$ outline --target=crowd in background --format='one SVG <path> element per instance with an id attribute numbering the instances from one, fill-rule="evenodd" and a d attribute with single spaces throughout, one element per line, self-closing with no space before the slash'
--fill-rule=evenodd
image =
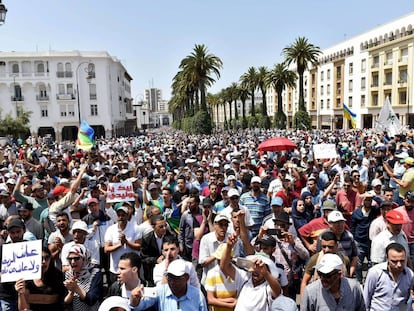
<path id="1" fill-rule="evenodd" d="M 0 310 L 109 310 L 113 307 L 136 310 L 296 310 L 298 304 L 302 310 L 412 310 L 410 291 L 414 284 L 412 265 L 414 255 L 414 131 L 392 137 L 371 130 L 351 131 L 295 131 L 251 130 L 215 133 L 209 136 L 196 136 L 170 130 L 159 129 L 138 137 L 101 139 L 90 152 L 78 150 L 70 143 L 56 143 L 33 137 L 3 147 L 0 154 L 0 239 L 2 244 L 42 239 L 42 273 L 40 279 L 0 284 Z M 269 137 L 285 136 L 297 145 L 297 149 L 274 152 L 258 152 L 258 145 Z M 132 185 L 134 195 L 121 202 L 107 202 L 110 185 L 124 182 Z M 336 156 L 324 158 L 315 154 L 313 146 L 320 144 L 335 144 Z"/>

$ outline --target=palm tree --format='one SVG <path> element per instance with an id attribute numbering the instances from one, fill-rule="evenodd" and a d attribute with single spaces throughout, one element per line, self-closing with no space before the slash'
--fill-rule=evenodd
<path id="1" fill-rule="evenodd" d="M 299 75 L 299 111 L 306 111 L 304 99 L 304 87 L 303 76 L 304 72 L 308 67 L 308 63 L 310 63 L 314 66 L 316 66 L 318 62 L 318 57 L 321 52 L 320 48 L 308 42 L 308 40 L 304 37 L 298 37 L 293 44 L 284 48 L 282 53 L 284 54 L 286 62 L 288 66 L 293 63 L 296 63 L 298 75 Z"/>
<path id="2" fill-rule="evenodd" d="M 238 91 L 238 84 L 235 82 L 234 82 L 229 86 L 229 90 L 231 94 L 232 99 L 234 102 L 234 115 L 236 120 L 237 120 L 239 116 L 237 107 Z"/>
<path id="3" fill-rule="evenodd" d="M 216 110 L 215 115 L 216 113 L 216 119 L 215 124 L 216 122 L 216 128 L 218 127 L 219 123 L 219 118 L 218 120 L 219 114 L 219 104 L 220 106 L 219 96 L 215 94 L 207 93 L 207 102 L 212 109 L 215 108 Z"/>
<path id="4" fill-rule="evenodd" d="M 262 66 L 258 68 L 257 75 L 257 83 L 258 87 L 261 91 L 262 95 L 262 113 L 263 117 L 267 117 L 267 101 L 266 96 L 268 84 L 268 74 L 269 72 L 267 67 L 263 66 Z"/>
<path id="5" fill-rule="evenodd" d="M 245 110 L 245 105 L 248 95 L 249 97 L 249 92 L 247 88 L 245 86 L 241 85 L 239 85 L 238 90 L 238 96 L 240 99 L 242 103 L 242 127 L 243 129 L 247 128 L 247 122 Z"/>
<path id="6" fill-rule="evenodd" d="M 296 84 L 297 77 L 296 73 L 288 69 L 286 63 L 279 63 L 274 65 L 273 69 L 269 72 L 268 79 L 269 84 L 273 86 L 277 94 L 277 103 L 278 103 L 276 116 L 275 120 L 278 128 L 286 128 L 286 116 L 283 110 L 282 95 L 283 90 L 287 87 L 295 88 Z"/>
<path id="7" fill-rule="evenodd" d="M 255 67 L 249 67 L 248 71 L 241 76 L 240 81 L 241 79 L 241 84 L 250 90 L 251 102 L 251 115 L 255 117 L 255 105 L 254 101 L 255 91 L 258 85 L 257 80 L 257 72 Z"/>
<path id="8" fill-rule="evenodd" d="M 188 56 L 184 58 L 181 62 L 179 67 L 184 71 L 186 77 L 197 84 L 197 91 L 200 95 L 200 109 L 203 111 L 207 111 L 206 100 L 206 91 L 207 87 L 211 86 L 215 81 L 212 75 L 215 75 L 215 77 L 220 78 L 220 70 L 223 64 L 220 58 L 208 52 L 207 48 L 204 44 L 198 45 L 196 44 L 192 53 Z"/>

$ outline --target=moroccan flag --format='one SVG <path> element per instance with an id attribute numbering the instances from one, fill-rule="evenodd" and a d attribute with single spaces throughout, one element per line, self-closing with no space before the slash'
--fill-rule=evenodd
<path id="1" fill-rule="evenodd" d="M 357 117 L 355 113 L 350 110 L 348 106 L 344 103 L 343 108 L 343 110 L 344 118 L 350 121 L 353 128 L 356 128 L 356 117 Z"/>
<path id="2" fill-rule="evenodd" d="M 79 128 L 76 145 L 77 149 L 81 149 L 86 151 L 90 151 L 93 146 L 95 145 L 94 138 L 94 129 L 84 120 L 82 120 L 82 121 Z"/>

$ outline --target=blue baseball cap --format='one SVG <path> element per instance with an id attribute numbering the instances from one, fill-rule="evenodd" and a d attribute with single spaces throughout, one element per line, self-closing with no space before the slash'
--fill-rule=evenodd
<path id="1" fill-rule="evenodd" d="M 271 201 L 271 205 L 283 206 L 283 199 L 281 197 L 275 196 L 277 197 L 273 197 Z"/>

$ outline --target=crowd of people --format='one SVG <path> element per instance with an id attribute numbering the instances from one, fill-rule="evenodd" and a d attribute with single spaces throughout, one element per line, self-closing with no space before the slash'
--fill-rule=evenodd
<path id="1" fill-rule="evenodd" d="M 0 240 L 2 244 L 42 240 L 41 275 L 39 279 L 0 283 L 0 310 L 78 310 L 208 310 L 217 311 L 238 310 L 404 310 L 412 310 L 414 245 L 414 132 L 409 130 L 393 137 L 372 130 L 348 131 L 297 131 L 253 130 L 218 132 L 208 136 L 190 135 L 169 129 L 158 129 L 139 137 L 100 139 L 89 152 L 76 149 L 73 144 L 51 143 L 32 137 L 3 147 L 0 153 Z M 298 146 L 293 150 L 262 152 L 257 149 L 260 142 L 275 136 L 287 137 Z M 109 198 L 110 189 L 120 183 L 131 185 L 132 195 L 117 199 Z M 327 157 L 315 154 L 314 147 L 322 144 L 333 145 L 337 155 Z"/>

